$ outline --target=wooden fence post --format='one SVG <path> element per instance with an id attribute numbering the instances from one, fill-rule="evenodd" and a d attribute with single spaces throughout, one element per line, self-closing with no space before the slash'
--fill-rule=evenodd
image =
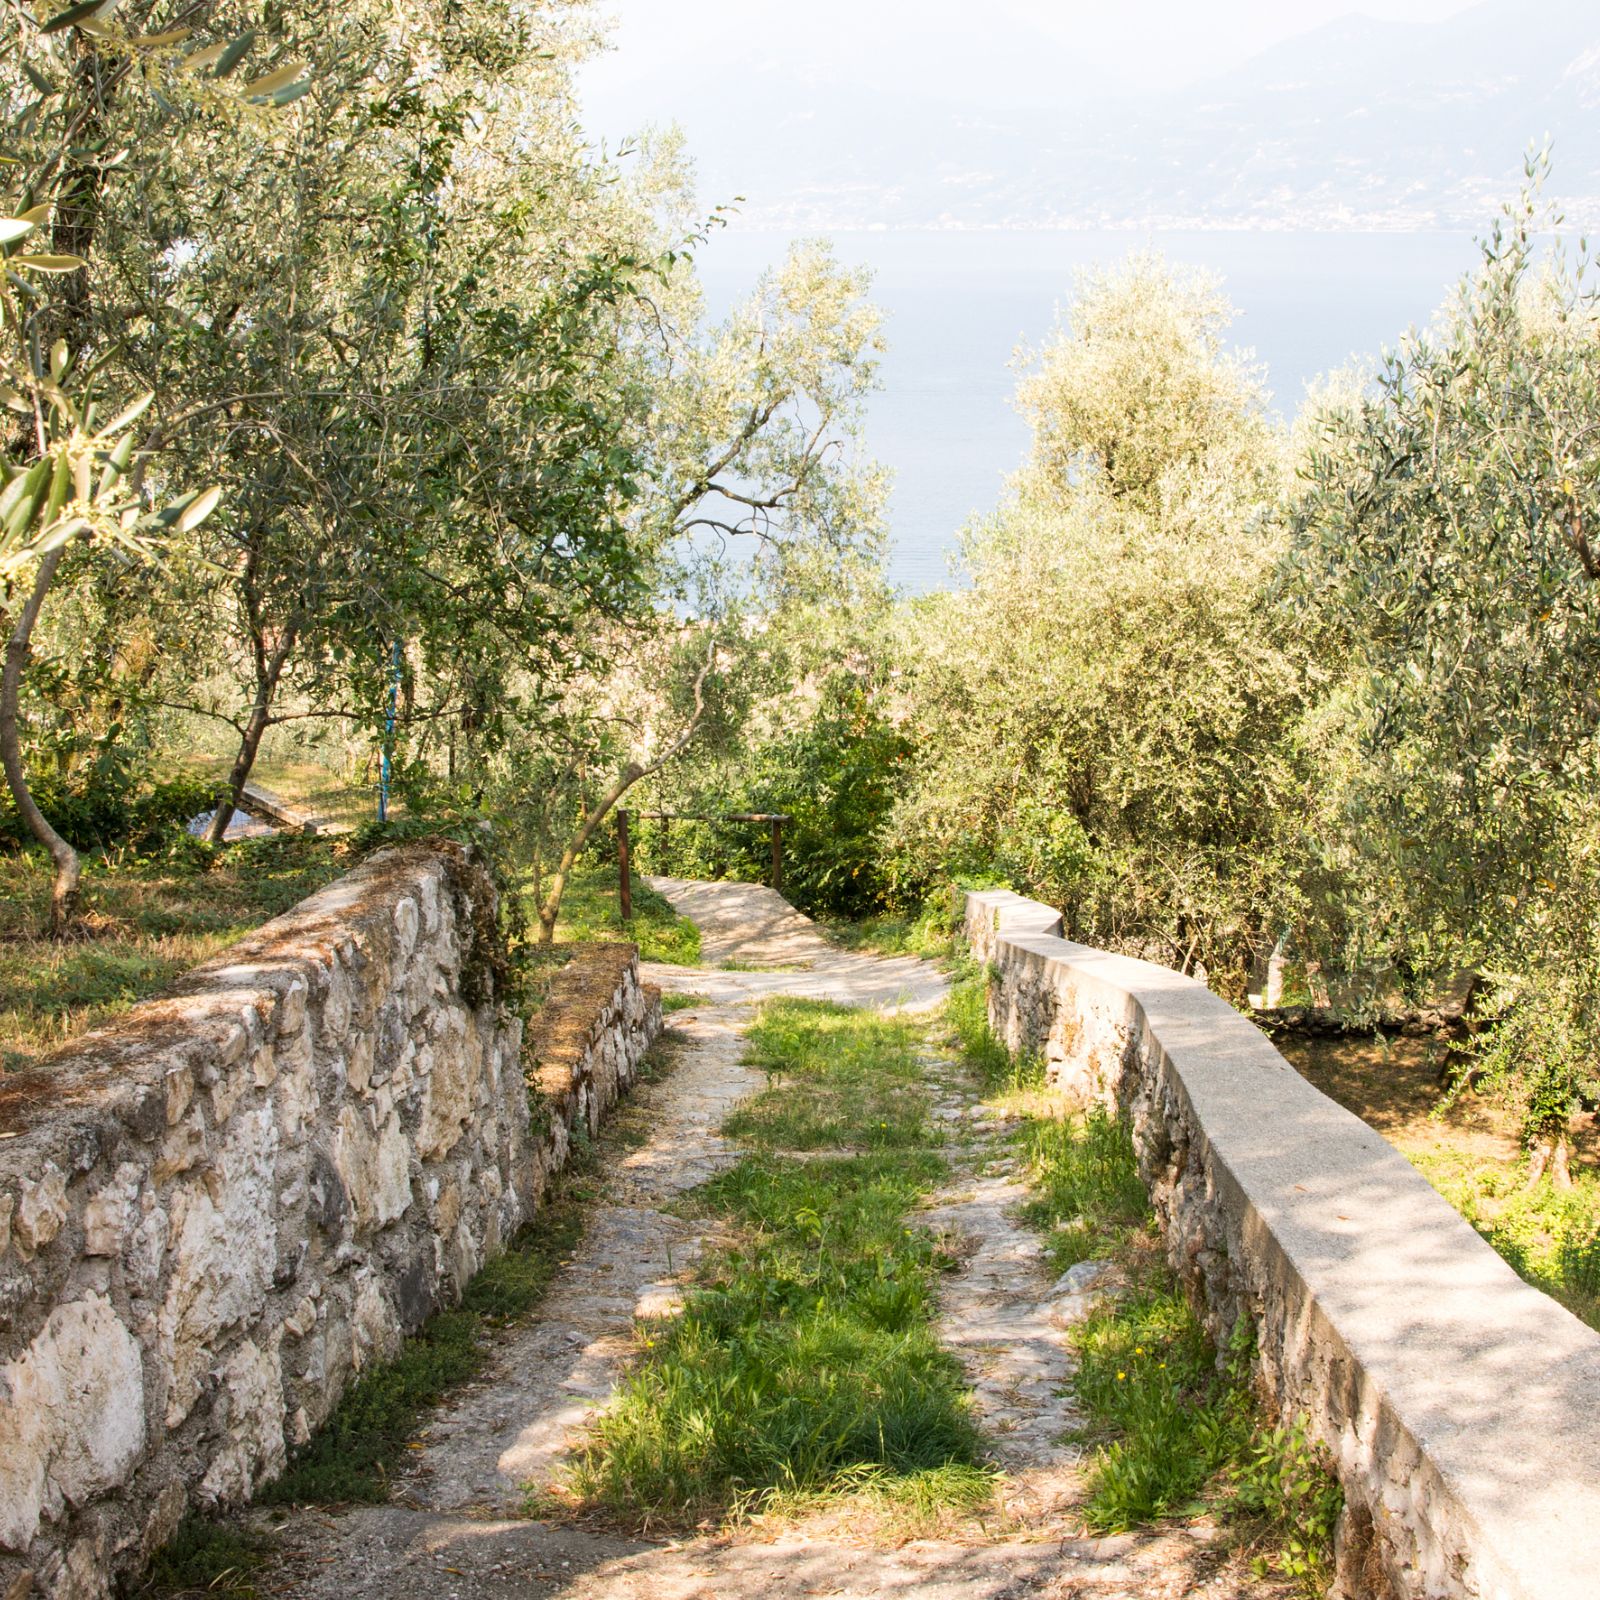
<path id="1" fill-rule="evenodd" d="M 782 885 L 782 818 L 773 818 L 771 825 L 771 861 L 772 887 L 781 893 Z"/>
<path id="2" fill-rule="evenodd" d="M 617 815 L 617 832 L 619 875 L 620 913 L 622 921 L 627 922 L 632 920 L 631 875 L 628 815 L 627 809 L 619 809 Z"/>

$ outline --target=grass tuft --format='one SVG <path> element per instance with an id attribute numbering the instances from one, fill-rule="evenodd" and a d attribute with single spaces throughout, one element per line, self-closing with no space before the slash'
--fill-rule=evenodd
<path id="1" fill-rule="evenodd" d="M 929 1096 L 921 1081 L 920 1030 L 914 1023 L 823 1002 L 776 999 L 766 1003 L 746 1060 L 768 1073 L 768 1088 L 737 1109 L 724 1124 L 724 1134 L 766 1150 L 812 1151 L 830 1148 L 882 1149 L 928 1147 L 940 1138 L 931 1121 Z"/>
<path id="2" fill-rule="evenodd" d="M 192 1514 L 158 1553 L 132 1592 L 139 1596 L 158 1595 L 170 1600 L 193 1595 L 227 1596 L 232 1600 L 255 1600 L 259 1592 L 252 1578 L 271 1558 L 271 1541 L 261 1534 L 232 1523 L 211 1521 Z"/>
<path id="3" fill-rule="evenodd" d="M 708 996 L 696 993 L 664 993 L 662 997 L 662 1008 L 664 1015 L 670 1015 L 679 1011 L 704 1008 L 713 1003 Z"/>

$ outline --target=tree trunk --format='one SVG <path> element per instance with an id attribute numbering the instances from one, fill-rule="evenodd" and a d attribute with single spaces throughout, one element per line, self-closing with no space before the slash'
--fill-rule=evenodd
<path id="1" fill-rule="evenodd" d="M 37 619 L 65 552 L 65 546 L 58 546 L 42 559 L 30 595 L 7 639 L 0 679 L 0 762 L 17 809 L 33 836 L 49 850 L 54 866 L 50 921 L 50 936 L 60 938 L 68 932 L 78 911 L 81 864 L 77 851 L 55 831 L 33 798 L 23 765 L 18 719 L 21 679 L 30 654 L 31 638 Z"/>
<path id="2" fill-rule="evenodd" d="M 579 827 L 563 850 L 558 866 L 549 879 L 549 888 L 537 908 L 539 927 L 538 943 L 545 947 L 552 943 L 567 880 L 574 864 L 598 826 L 634 785 L 656 768 L 647 768 L 631 761 L 610 787 L 594 805 L 584 809 Z"/>
<path id="3" fill-rule="evenodd" d="M 1546 1132 L 1537 1137 L 1530 1148 L 1530 1160 L 1526 1188 L 1533 1189 L 1548 1175 L 1554 1187 L 1568 1190 L 1572 1187 L 1569 1144 L 1565 1130 Z"/>
<path id="4" fill-rule="evenodd" d="M 214 846 L 222 843 L 231 820 L 238 810 L 264 735 L 271 719 L 271 712 L 277 688 L 297 634 L 297 626 L 292 622 L 286 625 L 277 645 L 269 657 L 263 652 L 258 653 L 257 690 L 250 714 L 242 734 L 240 748 L 229 777 L 229 795 L 218 805 L 205 834 L 205 842 Z"/>

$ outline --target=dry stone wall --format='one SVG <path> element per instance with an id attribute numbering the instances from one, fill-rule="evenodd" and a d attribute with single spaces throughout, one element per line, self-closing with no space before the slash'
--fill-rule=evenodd
<path id="1" fill-rule="evenodd" d="M 1339 1594 L 1381 1600 L 1593 1600 L 1600 1592 L 1600 1336 L 1522 1280 L 1382 1137 L 1302 1079 L 1253 1025 L 1198 982 L 1163 968 L 1064 941 L 1054 910 L 1001 890 L 966 895 L 966 939 L 990 971 L 989 1021 L 1011 1049 L 1044 1057 L 1050 1076 L 1072 1095 L 1117 1104 L 1128 1117 L 1171 1261 L 1221 1344 L 1248 1318 L 1264 1394 L 1285 1418 L 1304 1414 L 1331 1452 L 1347 1498 L 1337 1543 Z"/>
<path id="2" fill-rule="evenodd" d="M 386 1356 L 437 1307 L 455 1301 L 478 1266 L 531 1216 L 580 1119 L 590 1127 L 630 1078 L 660 1022 L 659 997 L 642 986 L 631 947 L 605 949 L 563 974 L 539 1025 L 547 1033 L 572 1003 L 592 1007 L 527 1081 L 521 1023 L 496 997 L 493 884 L 459 847 L 427 844 L 385 851 L 182 980 L 173 993 L 78 1041 L 36 1073 L 0 1081 L 0 1593 L 97 1600 L 167 1540 L 187 1510 L 241 1503 L 316 1429 L 363 1367 Z"/>

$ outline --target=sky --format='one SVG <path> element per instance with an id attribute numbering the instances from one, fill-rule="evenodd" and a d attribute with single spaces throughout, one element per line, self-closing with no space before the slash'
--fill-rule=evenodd
<path id="1" fill-rule="evenodd" d="M 613 0 L 599 9 L 615 18 L 614 49 L 585 69 L 583 84 L 588 127 L 611 138 L 671 114 L 693 125 L 693 107 L 673 103 L 674 84 L 703 85 L 748 63 L 788 60 L 798 75 L 823 77 L 871 93 L 874 85 L 910 73 L 938 92 L 961 95 L 979 103 L 1058 102 L 1064 93 L 1088 97 L 1137 91 L 1158 94 L 1239 65 L 1265 48 L 1357 10 L 1382 20 L 1427 24 L 1470 8 L 1470 0 L 1368 0 L 1358 8 L 1340 0 L 1099 0 L 809 0 Z"/>

